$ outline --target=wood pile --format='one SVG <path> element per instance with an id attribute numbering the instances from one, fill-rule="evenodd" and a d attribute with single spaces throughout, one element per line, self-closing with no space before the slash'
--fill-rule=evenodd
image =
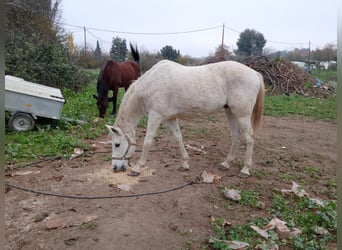
<path id="1" fill-rule="evenodd" d="M 317 80 L 309 73 L 296 65 L 285 59 L 276 59 L 272 61 L 264 56 L 255 56 L 250 58 L 244 63 L 248 66 L 261 73 L 264 79 L 265 85 L 270 92 L 270 93 L 275 95 L 284 94 L 289 95 L 293 93 L 305 96 L 311 96 L 323 98 L 326 98 L 332 95 L 335 91 L 327 84 L 321 84 L 318 88 L 316 85 Z"/>

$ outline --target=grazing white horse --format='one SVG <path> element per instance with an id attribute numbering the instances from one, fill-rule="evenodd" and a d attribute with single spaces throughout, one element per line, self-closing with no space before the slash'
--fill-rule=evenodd
<path id="1" fill-rule="evenodd" d="M 246 142 L 246 156 L 240 176 L 245 177 L 251 176 L 249 170 L 252 164 L 253 141 L 253 132 L 259 124 L 262 117 L 264 100 L 264 84 L 261 74 L 242 64 L 232 61 L 228 61 L 199 66 L 184 66 L 171 61 L 163 60 L 155 65 L 141 77 L 132 84 L 124 96 L 115 122 L 114 126 L 107 126 L 112 135 L 112 165 L 114 171 L 126 170 L 128 166 L 128 161 L 135 151 L 136 145 L 135 133 L 137 125 L 142 116 L 147 114 L 148 118 L 146 134 L 140 159 L 132 168 L 129 175 L 138 175 L 146 162 L 148 153 L 156 133 L 161 123 L 165 123 L 178 143 L 183 161 L 179 169 L 184 170 L 189 170 L 189 156 L 184 146 L 177 118 L 192 118 L 201 113 L 212 113 L 218 110 L 224 111 L 228 118 L 231 130 L 232 143 L 226 160 L 219 167 L 224 170 L 229 168 L 229 164 L 235 159 L 236 152 L 241 133 Z"/>

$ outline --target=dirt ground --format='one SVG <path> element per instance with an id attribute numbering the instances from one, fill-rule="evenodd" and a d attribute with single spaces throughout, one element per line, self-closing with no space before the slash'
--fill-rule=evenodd
<path id="1" fill-rule="evenodd" d="M 281 117 L 264 117 L 263 124 L 255 134 L 254 164 L 251 177 L 243 180 L 237 176 L 242 165 L 245 146 L 241 144 L 236 163 L 227 171 L 220 171 L 217 167 L 227 156 L 230 140 L 229 127 L 223 114 L 216 114 L 191 121 L 180 121 L 185 144 L 192 146 L 187 149 L 190 156 L 190 170 L 182 173 L 176 169 L 180 162 L 178 149 L 167 129 L 161 128 L 148 158 L 147 168 L 140 177 L 128 177 L 126 173 L 113 173 L 110 165 L 111 145 L 105 144 L 110 138 L 105 135 L 88 143 L 97 145 L 94 150 L 86 155 L 71 160 L 63 159 L 38 163 L 24 169 L 11 172 L 13 176 L 6 176 L 6 182 L 39 190 L 63 194 L 94 196 L 103 196 L 133 194 L 158 191 L 178 186 L 194 179 L 205 170 L 222 178 L 213 184 L 199 183 L 185 186 L 181 189 L 166 193 L 147 196 L 126 198 L 84 200 L 64 198 L 35 194 L 14 189 L 7 190 L 6 197 L 5 225 L 6 229 L 6 249 L 41 249 L 144 249 L 210 249 L 208 238 L 215 234 L 210 216 L 220 216 L 235 225 L 248 222 L 258 217 L 267 216 L 270 203 L 269 192 L 283 188 L 290 189 L 293 181 L 299 183 L 310 195 L 324 199 L 334 199 L 336 194 L 335 184 L 336 146 L 336 124 L 299 116 Z M 266 208 L 258 209 L 234 203 L 227 206 L 226 199 L 219 190 L 224 187 L 232 187 L 242 190 L 253 190 L 258 192 Z M 142 145 L 145 131 L 138 127 L 137 138 L 138 145 Z M 131 162 L 136 162 L 141 152 L 137 151 Z"/>

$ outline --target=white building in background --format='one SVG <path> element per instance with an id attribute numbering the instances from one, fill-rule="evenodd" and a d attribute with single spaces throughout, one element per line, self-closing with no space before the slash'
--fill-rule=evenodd
<path id="1" fill-rule="evenodd" d="M 295 61 L 291 61 L 291 63 L 292 63 L 303 69 L 307 68 L 306 67 L 305 65 L 307 64 L 304 62 Z"/>
<path id="2" fill-rule="evenodd" d="M 324 69 L 328 69 L 330 67 L 328 66 L 335 65 L 336 65 L 336 61 L 323 61 L 318 64 Z"/>

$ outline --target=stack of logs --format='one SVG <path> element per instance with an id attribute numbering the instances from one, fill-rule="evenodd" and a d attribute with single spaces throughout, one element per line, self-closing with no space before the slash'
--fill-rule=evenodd
<path id="1" fill-rule="evenodd" d="M 309 73 L 296 65 L 285 59 L 276 59 L 272 61 L 264 56 L 255 56 L 250 58 L 244 63 L 248 66 L 261 73 L 264 79 L 265 85 L 271 87 L 267 89 L 269 89 L 270 93 L 275 95 L 284 94 L 291 95 L 289 94 L 296 93 L 305 96 L 311 96 L 323 98 L 326 98 L 332 94 L 333 94 L 334 90 L 326 84 L 317 87 L 316 84 L 317 80 Z"/>

